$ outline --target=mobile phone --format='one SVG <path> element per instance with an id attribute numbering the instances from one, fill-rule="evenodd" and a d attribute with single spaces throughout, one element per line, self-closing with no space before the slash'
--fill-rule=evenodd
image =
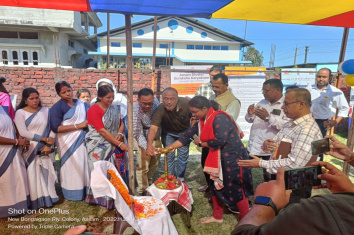
<path id="1" fill-rule="evenodd" d="M 330 139 L 325 138 L 324 139 L 316 140 L 311 143 L 312 149 L 312 154 L 313 156 L 325 153 L 326 152 L 330 151 L 329 140 Z"/>
<path id="2" fill-rule="evenodd" d="M 303 187 L 316 186 L 321 185 L 321 181 L 318 177 L 319 174 L 322 174 L 321 167 L 322 166 L 309 166 L 311 167 L 297 168 L 285 170 L 285 175 L 284 173 L 285 181 L 285 188 L 288 189 L 292 189 L 290 190 L 305 188 Z"/>

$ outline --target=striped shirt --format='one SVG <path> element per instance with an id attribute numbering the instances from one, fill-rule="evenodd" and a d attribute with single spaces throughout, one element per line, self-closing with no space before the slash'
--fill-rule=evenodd
<path id="1" fill-rule="evenodd" d="M 151 123 L 152 117 L 155 111 L 159 105 L 160 104 L 158 100 L 159 99 L 154 98 L 154 103 L 153 107 L 150 111 L 146 112 L 143 111 L 140 107 L 139 102 L 135 102 L 133 106 L 133 135 L 139 146 L 145 150 L 146 150 L 147 146 L 147 137 L 148 133 Z"/>
<path id="2" fill-rule="evenodd" d="M 260 160 L 259 167 L 266 168 L 268 172 L 272 174 L 276 174 L 278 169 L 282 167 L 287 169 L 294 168 L 303 167 L 311 160 L 312 154 L 311 142 L 315 140 L 322 139 L 322 135 L 318 126 L 311 114 L 308 114 L 293 121 L 286 123 L 273 139 L 275 140 L 277 139 L 286 141 L 291 143 L 291 149 L 287 159 L 285 158 L 277 160 Z"/>

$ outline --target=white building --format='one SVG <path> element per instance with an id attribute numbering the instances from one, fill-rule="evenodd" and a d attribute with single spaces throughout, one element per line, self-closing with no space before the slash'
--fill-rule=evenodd
<path id="1" fill-rule="evenodd" d="M 242 61 L 242 48 L 254 44 L 250 42 L 192 18 L 180 17 L 158 17 L 157 30 L 156 57 L 156 67 L 160 67 L 172 65 L 203 65 L 217 64 L 221 66 L 238 66 L 241 64 L 250 64 L 250 61 Z M 133 46 L 132 50 L 134 67 L 139 68 L 151 68 L 152 63 L 153 49 L 154 19 L 152 18 L 132 24 L 132 30 Z M 110 30 L 110 65 L 116 67 L 125 67 L 126 46 L 125 33 L 125 26 Z M 107 32 L 96 34 L 98 47 L 97 52 L 89 52 L 89 54 L 94 55 L 98 63 L 99 67 L 104 68 L 107 58 Z"/>
<path id="2" fill-rule="evenodd" d="M 47 67 L 66 66 L 76 68 L 86 68 L 94 64 L 92 56 L 88 55 L 88 51 L 95 51 L 97 46 L 92 40 L 88 39 L 90 29 L 96 34 L 97 28 L 103 26 L 96 13 L 88 12 L 80 12 L 30 8 L 8 7 L 0 6 L 0 66 L 34 66 Z"/>

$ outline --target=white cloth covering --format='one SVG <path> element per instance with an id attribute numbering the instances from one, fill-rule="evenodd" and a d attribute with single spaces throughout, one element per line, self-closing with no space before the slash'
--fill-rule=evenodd
<path id="1" fill-rule="evenodd" d="M 20 150 L 17 150 L 16 154 L 11 163 L 8 167 L 4 174 L 0 178 L 0 218 L 10 216 L 15 216 L 19 214 L 24 214 L 28 208 L 27 197 L 29 194 L 28 183 L 26 171 L 25 163 L 21 155 Z M 5 112 L 1 105 L 0 108 L 0 136 L 5 138 L 14 139 L 14 131 L 13 122 L 9 115 Z M 8 156 L 10 152 L 14 145 L 1 145 L 0 150 L 0 166 L 3 165 L 5 160 Z"/>
<path id="2" fill-rule="evenodd" d="M 138 202 L 144 202 L 151 201 L 155 202 L 154 208 L 155 207 L 163 208 L 160 212 L 149 218 L 142 218 L 138 220 L 135 219 L 135 215 L 126 203 L 121 195 L 113 185 L 108 181 L 107 174 L 108 170 L 113 170 L 119 178 L 126 188 L 127 187 L 123 180 L 117 171 L 114 165 L 109 162 L 105 161 L 98 161 L 94 163 L 94 169 L 91 174 L 91 186 L 94 197 L 99 197 L 108 196 L 115 199 L 115 205 L 117 210 L 123 217 L 139 234 L 148 235 L 167 235 L 165 234 L 174 235 L 178 233 L 173 223 L 169 213 L 166 207 L 161 200 L 150 197 L 136 197 L 132 196 L 133 199 L 137 199 Z"/>
<path id="3" fill-rule="evenodd" d="M 37 209 L 43 207 L 49 207 L 59 200 L 55 188 L 55 183 L 57 180 L 57 176 L 53 166 L 54 152 L 48 156 L 40 156 L 35 153 L 35 158 L 28 164 L 28 159 L 33 153 L 39 142 L 32 137 L 36 135 L 42 136 L 49 124 L 48 122 L 49 108 L 41 108 L 35 115 L 27 127 L 25 123 L 27 119 L 35 114 L 24 111 L 26 110 L 21 109 L 16 112 L 15 121 L 16 125 L 21 136 L 31 139 L 28 151 L 22 154 L 23 158 L 27 163 L 27 172 L 31 202 L 31 209 Z M 50 137 L 55 137 L 55 135 L 52 131 Z"/>

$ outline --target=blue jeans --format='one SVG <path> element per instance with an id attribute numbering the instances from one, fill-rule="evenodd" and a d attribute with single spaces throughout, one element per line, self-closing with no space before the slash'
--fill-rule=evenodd
<path id="1" fill-rule="evenodd" d="M 167 155 L 168 163 L 168 171 L 172 174 L 177 177 L 184 178 L 185 173 L 189 156 L 189 144 L 188 144 L 177 149 L 178 153 L 177 166 L 177 173 L 176 175 L 175 164 L 175 153 L 176 151 L 168 153 Z M 187 130 L 177 134 L 167 133 L 162 133 L 161 139 L 164 146 L 165 147 L 173 143 L 181 137 L 187 132 Z"/>

